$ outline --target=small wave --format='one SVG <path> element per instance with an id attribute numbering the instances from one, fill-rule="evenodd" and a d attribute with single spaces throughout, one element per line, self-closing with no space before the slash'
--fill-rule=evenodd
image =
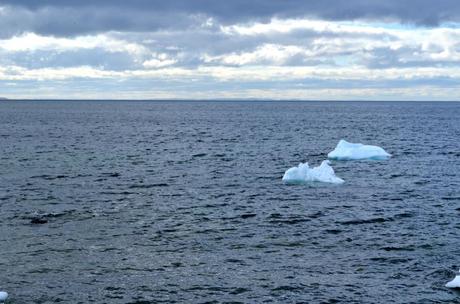
<path id="1" fill-rule="evenodd" d="M 390 218 L 386 218 L 378 217 L 377 218 L 363 219 L 359 219 L 351 220 L 340 222 L 340 224 L 345 225 L 356 225 L 363 224 L 382 223 L 394 220 Z"/>
<path id="2" fill-rule="evenodd" d="M 200 153 L 192 155 L 193 158 L 195 158 L 207 156 L 207 154 L 205 153 Z"/>
<path id="3" fill-rule="evenodd" d="M 157 187 L 168 187 L 169 185 L 165 183 L 159 183 L 155 184 L 137 184 L 129 186 L 129 189 L 135 189 L 137 188 L 141 189 L 145 189 Z"/>

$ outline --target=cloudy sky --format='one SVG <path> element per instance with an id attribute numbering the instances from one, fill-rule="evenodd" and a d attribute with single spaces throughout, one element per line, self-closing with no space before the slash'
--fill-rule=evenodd
<path id="1" fill-rule="evenodd" d="M 203 99 L 226 98 L 350 100 L 460 100 L 460 0 L 234 0 L 229 1 L 209 0 L 0 0 L 0 97 L 21 98 Z"/>

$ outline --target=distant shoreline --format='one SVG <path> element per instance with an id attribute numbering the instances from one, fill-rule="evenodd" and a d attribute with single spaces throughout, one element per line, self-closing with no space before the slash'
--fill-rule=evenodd
<path id="1" fill-rule="evenodd" d="M 460 100 L 351 100 L 347 99 L 341 100 L 316 100 L 294 99 L 261 99 L 251 98 L 245 99 L 241 98 L 229 99 L 160 99 L 74 99 L 44 98 L 30 99 L 14 98 L 10 98 L 0 97 L 0 101 L 34 101 L 38 102 L 45 101 L 83 101 L 106 102 L 168 102 L 342 102 L 346 103 L 351 102 L 385 102 L 396 103 L 415 102 L 419 103 L 430 102 L 439 102 L 443 103 L 448 102 L 458 103 Z"/>

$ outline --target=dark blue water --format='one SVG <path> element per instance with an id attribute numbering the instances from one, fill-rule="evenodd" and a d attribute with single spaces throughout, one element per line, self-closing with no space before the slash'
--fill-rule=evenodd
<path id="1" fill-rule="evenodd" d="M 0 289 L 10 292 L 11 303 L 386 303 L 460 303 L 460 294 L 444 287 L 460 266 L 460 103 L 326 102 L 128 102 L 11 101 L 0 103 Z M 287 186 L 280 181 L 285 170 L 304 161 L 317 166 L 341 139 L 383 146 L 393 157 L 386 161 L 332 162 L 337 175 L 347 181 L 342 185 L 322 184 Z"/>

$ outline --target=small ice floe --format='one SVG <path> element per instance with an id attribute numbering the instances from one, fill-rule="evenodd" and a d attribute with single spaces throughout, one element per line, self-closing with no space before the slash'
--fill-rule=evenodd
<path id="1" fill-rule="evenodd" d="M 301 163 L 296 167 L 291 168 L 286 171 L 282 179 L 285 183 L 290 184 L 300 184 L 310 182 L 322 182 L 329 183 L 340 184 L 344 182 L 341 178 L 337 177 L 333 169 L 329 164 L 328 160 L 322 162 L 320 166 L 312 168 L 309 167 L 308 163 Z"/>
<path id="2" fill-rule="evenodd" d="M 328 158 L 338 160 L 361 160 L 365 159 L 380 160 L 391 158 L 391 154 L 387 153 L 383 148 L 376 146 L 369 145 L 365 145 L 360 143 L 350 143 L 343 139 L 339 141 L 339 142 L 335 149 L 328 154 Z"/>
<path id="3" fill-rule="evenodd" d="M 8 297 L 8 293 L 4 291 L 0 291 L 0 303 L 4 303 L 7 299 Z"/>
<path id="4" fill-rule="evenodd" d="M 445 286 L 448 288 L 460 288 L 460 271 L 459 269 L 459 274 L 457 275 L 456 276 L 452 281 L 448 282 Z"/>

